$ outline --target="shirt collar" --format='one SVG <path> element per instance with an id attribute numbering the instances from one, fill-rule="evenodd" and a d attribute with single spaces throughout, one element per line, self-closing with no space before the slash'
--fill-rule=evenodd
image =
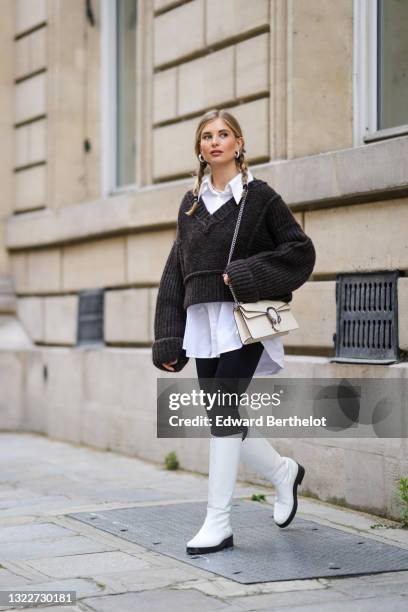
<path id="1" fill-rule="evenodd" d="M 222 194 L 228 193 L 232 194 L 235 200 L 236 204 L 239 204 L 242 194 L 243 187 L 242 180 L 242 176 L 240 172 L 236 176 L 231 179 L 226 186 Z M 220 195 L 221 194 L 213 189 L 211 182 L 211 175 L 207 173 L 202 180 L 198 197 L 200 198 L 206 191 L 208 191 L 216 195 Z M 253 176 L 250 170 L 248 168 L 248 183 L 253 180 Z"/>

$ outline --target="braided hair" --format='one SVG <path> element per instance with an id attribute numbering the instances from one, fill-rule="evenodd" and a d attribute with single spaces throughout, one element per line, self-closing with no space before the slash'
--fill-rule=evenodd
<path id="1" fill-rule="evenodd" d="M 204 115 L 200 121 L 196 131 L 195 151 L 198 158 L 200 150 L 201 135 L 206 124 L 213 119 L 220 118 L 230 127 L 236 137 L 242 137 L 242 131 L 238 122 L 232 114 L 225 110 L 210 110 Z M 198 205 L 198 196 L 208 161 L 199 161 L 199 167 L 192 175 L 196 177 L 193 188 L 193 204 L 189 210 L 184 213 L 187 215 L 193 215 Z M 240 151 L 239 157 L 235 159 L 237 167 L 241 173 L 243 187 L 247 190 L 248 178 L 248 165 L 245 156 L 245 149 L 243 144 Z"/>

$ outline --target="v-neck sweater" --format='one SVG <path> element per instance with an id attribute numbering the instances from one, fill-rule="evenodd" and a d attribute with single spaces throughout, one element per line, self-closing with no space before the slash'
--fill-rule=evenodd
<path id="1" fill-rule="evenodd" d="M 198 206 L 191 217 L 185 214 L 193 204 L 192 189 L 186 192 L 179 207 L 176 238 L 172 246 L 161 277 L 156 303 L 152 357 L 154 365 L 165 372 L 162 362 L 178 360 L 174 367 L 178 373 L 189 360 L 182 346 L 186 322 L 186 310 L 190 305 L 204 302 L 233 301 L 232 293 L 221 275 L 226 272 L 239 302 L 253 302 L 264 299 L 292 300 L 292 292 L 306 282 L 314 268 L 316 255 L 313 243 L 306 234 L 281 196 L 263 180 L 254 178 L 248 185 L 248 194 L 231 262 L 226 266 L 232 238 L 240 207 L 233 197 L 210 215 L 201 196 L 198 201 Z"/>
<path id="2" fill-rule="evenodd" d="M 226 352 L 239 349 L 243 346 L 233 313 L 234 303 L 229 301 L 191 304 L 187 309 L 187 314 L 183 345 L 187 357 L 198 358 L 215 358 Z M 215 189 L 211 180 L 211 175 L 205 175 L 201 184 L 200 193 L 208 211 L 212 214 L 229 200 L 232 193 L 237 206 L 240 202 L 243 187 L 242 176 L 239 171 L 228 183 L 222 191 Z M 261 341 L 265 350 L 262 353 L 253 376 L 267 376 L 274 375 L 284 367 L 284 349 L 282 336 L 275 336 Z M 248 183 L 253 180 L 252 171 L 248 168 Z"/>

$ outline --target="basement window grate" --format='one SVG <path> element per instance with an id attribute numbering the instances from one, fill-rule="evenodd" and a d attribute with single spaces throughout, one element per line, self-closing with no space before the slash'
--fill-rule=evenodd
<path id="1" fill-rule="evenodd" d="M 336 283 L 336 303 L 337 315 L 336 332 L 334 336 L 335 346 L 335 358 L 331 360 L 335 362 L 358 363 L 390 364 L 400 360 L 398 341 L 398 308 L 397 287 L 399 271 L 393 271 L 377 273 L 339 274 Z"/>
<path id="2" fill-rule="evenodd" d="M 104 314 L 104 293 L 103 289 L 81 291 L 79 295 L 78 322 L 77 335 L 77 345 L 94 344 L 100 344 L 104 342 L 103 324 Z"/>

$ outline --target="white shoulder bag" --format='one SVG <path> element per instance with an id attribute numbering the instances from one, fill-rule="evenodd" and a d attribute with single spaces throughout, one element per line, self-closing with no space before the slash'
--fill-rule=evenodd
<path id="1" fill-rule="evenodd" d="M 297 321 L 291 311 L 289 302 L 274 300 L 260 300 L 256 302 L 239 303 L 237 299 L 230 283 L 229 286 L 235 302 L 233 313 L 241 340 L 243 344 L 248 344 L 287 334 L 291 331 L 299 328 Z M 248 192 L 248 186 L 246 186 L 242 199 L 238 217 L 228 259 L 227 266 L 230 262 L 233 250 L 234 249 L 242 215 Z"/>

